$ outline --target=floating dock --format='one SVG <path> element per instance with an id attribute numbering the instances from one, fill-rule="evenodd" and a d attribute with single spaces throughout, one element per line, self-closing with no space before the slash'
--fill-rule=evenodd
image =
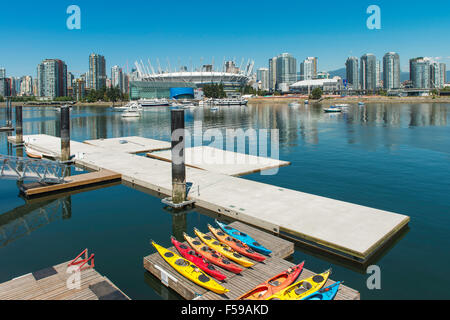
<path id="1" fill-rule="evenodd" d="M 339 255 L 360 262 L 365 262 L 408 224 L 411 219 L 407 216 L 332 199 L 219 173 L 220 168 L 205 170 L 186 166 L 186 180 L 189 185 L 188 200 L 194 200 L 196 206 L 230 217 L 278 234 L 286 235 L 330 253 Z M 93 170 L 106 169 L 122 175 L 122 179 L 130 183 L 168 196 L 172 194 L 171 164 L 168 162 L 137 155 L 78 142 L 71 141 L 71 150 L 75 157 L 75 163 Z M 60 149 L 60 138 L 46 135 L 24 136 L 24 140 L 31 147 L 42 152 L 58 153 Z"/>
<path id="2" fill-rule="evenodd" d="M 208 171 L 233 176 L 239 176 L 274 169 L 278 170 L 281 167 L 290 165 L 290 162 L 264 157 L 251 155 L 213 148 L 208 146 L 196 146 L 198 147 L 186 148 L 185 151 L 185 164 L 187 166 Z M 163 151 L 151 152 L 147 153 L 148 157 L 169 162 L 171 162 L 171 150 L 165 150 Z"/>
<path id="3" fill-rule="evenodd" d="M 238 275 L 217 267 L 228 278 L 220 284 L 231 291 L 224 294 L 220 295 L 201 287 L 186 279 L 173 269 L 157 252 L 143 258 L 144 268 L 158 278 L 164 284 L 174 290 L 185 299 L 190 300 L 235 300 L 241 295 L 247 292 L 259 284 L 295 265 L 283 259 L 291 256 L 294 252 L 294 244 L 290 242 L 239 222 L 233 222 L 230 225 L 237 229 L 248 234 L 264 246 L 272 251 L 271 256 L 261 263 L 256 262 L 254 266 L 250 268 L 246 268 Z M 335 300 L 359 300 L 360 296 L 359 292 L 344 285 L 341 285 L 336 296 Z M 311 271 L 304 268 L 298 279 L 304 279 L 315 274 Z M 329 279 L 324 286 L 332 285 L 335 281 Z M 169 247 L 170 250 L 177 252 L 176 247 Z M 309 263 L 305 261 L 305 267 Z M 190 236 L 194 236 L 193 231 Z"/>
<path id="4" fill-rule="evenodd" d="M 98 171 L 66 177 L 64 183 L 53 184 L 39 183 L 40 182 L 24 184 L 20 186 L 21 192 L 27 197 L 40 196 L 52 193 L 60 192 L 64 192 L 73 189 L 78 189 L 92 186 L 105 183 L 109 183 L 121 180 L 121 175 L 111 171 L 102 169 Z"/>
<path id="5" fill-rule="evenodd" d="M 67 272 L 67 268 L 69 261 L 58 265 L 34 272 L 21 276 L 0 284 L 0 300 L 130 300 L 130 298 L 117 287 L 107 278 L 102 275 L 92 268 L 82 270 L 80 274 L 80 287 L 71 289 L 67 284 L 67 281 L 72 274 Z"/>
<path id="6" fill-rule="evenodd" d="M 163 150 L 171 148 L 171 143 L 169 142 L 154 139 L 144 138 L 137 136 L 129 136 L 131 137 L 114 138 L 106 139 L 88 140 L 84 141 L 84 143 L 95 146 L 118 152 L 134 153 L 144 153 L 146 152 Z"/>

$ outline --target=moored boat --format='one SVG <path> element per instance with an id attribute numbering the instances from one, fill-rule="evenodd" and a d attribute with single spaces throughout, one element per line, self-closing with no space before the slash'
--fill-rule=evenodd
<path id="1" fill-rule="evenodd" d="M 305 279 L 299 281 L 295 283 L 273 295 L 265 300 L 301 300 L 306 297 L 319 290 L 326 282 L 332 270 L 328 270 L 320 274 L 317 274 Z"/>
<path id="2" fill-rule="evenodd" d="M 271 278 L 262 283 L 246 293 L 240 296 L 237 300 L 264 300 L 266 299 L 294 283 L 303 269 L 304 263 L 304 262 L 290 268 Z"/>
<path id="3" fill-rule="evenodd" d="M 223 244 L 210 236 L 202 233 L 198 229 L 194 228 L 194 231 L 201 241 L 214 250 L 220 253 L 224 256 L 233 261 L 245 267 L 250 267 L 254 265 L 254 263 L 246 258 L 240 254 L 231 249 L 228 245 Z"/>
<path id="4" fill-rule="evenodd" d="M 326 287 L 319 290 L 315 293 L 312 294 L 304 298 L 303 300 L 333 300 L 337 293 L 340 285 L 343 282 L 338 281 L 338 282 Z"/>
<path id="5" fill-rule="evenodd" d="M 188 246 L 178 241 L 172 236 L 171 241 L 181 255 L 182 256 L 193 263 L 206 273 L 218 280 L 222 281 L 226 279 L 226 275 L 222 274 L 219 270 L 215 269 L 215 267 L 204 259 L 203 257 Z"/>
<path id="6" fill-rule="evenodd" d="M 229 290 L 225 288 L 214 280 L 208 276 L 196 266 L 196 265 L 173 252 L 157 244 L 153 241 L 151 241 L 152 244 L 164 260 L 178 272 L 186 278 L 200 286 L 201 286 L 218 294 L 222 294 L 228 292 Z"/>
<path id="7" fill-rule="evenodd" d="M 215 237 L 221 242 L 227 245 L 237 252 L 247 257 L 256 261 L 260 262 L 265 261 L 266 257 L 258 253 L 240 241 L 223 232 L 221 229 L 215 228 L 208 224 L 208 228 Z"/>
<path id="8" fill-rule="evenodd" d="M 337 113 L 342 112 L 342 108 L 335 106 L 331 106 L 327 108 L 325 108 L 322 110 L 326 113 Z"/>
<path id="9" fill-rule="evenodd" d="M 230 260 L 223 256 L 200 241 L 190 237 L 185 233 L 183 233 L 184 238 L 195 251 L 201 255 L 207 260 L 212 263 L 216 265 L 234 273 L 238 274 L 243 271 L 243 269 L 230 261 Z"/>
<path id="10" fill-rule="evenodd" d="M 265 255 L 269 255 L 272 251 L 259 244 L 258 242 L 248 235 L 230 226 L 215 220 L 216 224 L 226 233 L 231 236 L 239 240 L 248 245 L 248 246 L 256 251 Z"/>

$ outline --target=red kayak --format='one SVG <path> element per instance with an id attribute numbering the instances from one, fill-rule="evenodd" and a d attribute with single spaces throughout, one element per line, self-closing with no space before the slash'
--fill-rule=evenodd
<path id="1" fill-rule="evenodd" d="M 186 245 L 178 241 L 173 237 L 170 238 L 172 243 L 183 257 L 193 263 L 202 270 L 216 279 L 222 281 L 226 279 L 226 275 L 222 274 L 219 270 L 215 269 L 213 265 L 204 260 L 202 256 L 196 252 Z"/>
<path id="2" fill-rule="evenodd" d="M 256 261 L 260 262 L 265 261 L 266 257 L 258 253 L 240 241 L 224 233 L 221 229 L 215 228 L 208 224 L 208 227 L 212 234 L 221 242 L 227 245 L 237 252 Z"/>
<path id="3" fill-rule="evenodd" d="M 228 259 L 224 257 L 219 253 L 209 247 L 203 243 L 190 237 L 184 233 L 184 237 L 185 239 L 193 249 L 205 259 L 214 264 L 225 269 L 234 273 L 239 274 L 243 269 L 233 263 Z"/>
<path id="4" fill-rule="evenodd" d="M 292 267 L 285 271 L 271 278 L 257 286 L 253 289 L 239 297 L 237 300 L 264 300 L 268 298 L 281 290 L 286 288 L 295 282 L 303 268 L 305 262 L 299 263 L 299 265 Z"/>

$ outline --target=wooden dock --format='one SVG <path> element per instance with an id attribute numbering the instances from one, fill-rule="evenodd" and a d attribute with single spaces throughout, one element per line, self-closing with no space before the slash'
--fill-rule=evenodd
<path id="1" fill-rule="evenodd" d="M 130 298 L 124 293 L 107 278 L 102 275 L 92 268 L 82 270 L 80 274 L 80 287 L 71 289 L 67 284 L 67 281 L 72 274 L 67 272 L 67 268 L 69 261 L 58 265 L 34 272 L 21 276 L 0 284 L 0 300 L 130 300 Z"/>
<path id="2" fill-rule="evenodd" d="M 121 175 L 117 173 L 107 170 L 102 169 L 98 171 L 67 177 L 65 178 L 65 182 L 56 184 L 34 183 L 30 183 L 21 185 L 20 189 L 23 194 L 27 197 L 41 196 L 52 193 L 63 192 L 69 191 L 69 190 L 85 188 L 105 183 L 108 183 L 121 180 Z"/>
<path id="3" fill-rule="evenodd" d="M 219 295 L 203 288 L 197 285 L 183 277 L 166 262 L 162 258 L 157 252 L 144 257 L 143 262 L 144 268 L 160 280 L 164 284 L 168 287 L 174 290 L 185 299 L 190 300 L 234 300 L 257 285 L 291 267 L 295 265 L 283 259 L 291 256 L 294 252 L 294 244 L 290 242 L 239 222 L 233 222 L 230 225 L 251 236 L 264 246 L 273 251 L 271 256 L 261 263 L 256 263 L 253 267 L 245 269 L 241 274 L 237 275 L 218 267 L 228 278 L 220 283 L 230 291 L 225 294 Z M 359 292 L 341 284 L 335 300 L 359 300 L 360 296 Z M 309 277 L 315 273 L 304 268 L 299 279 L 303 279 Z M 334 283 L 335 281 L 329 279 L 325 285 L 326 286 Z M 177 252 L 176 247 L 169 247 L 170 250 Z M 306 261 L 305 266 L 309 263 Z"/>
<path id="4" fill-rule="evenodd" d="M 404 215 L 332 199 L 220 173 L 220 164 L 206 170 L 186 166 L 186 180 L 190 185 L 188 200 L 194 200 L 196 206 L 206 209 L 278 234 L 283 234 L 291 236 L 302 242 L 332 254 L 336 254 L 361 263 L 365 263 L 408 225 L 410 218 Z M 171 166 L 168 162 L 137 155 L 78 142 L 71 140 L 71 150 L 75 156 L 75 164 L 94 170 L 105 169 L 122 174 L 122 179 L 130 183 L 168 196 L 172 194 Z M 42 152 L 60 152 L 60 138 L 44 135 L 32 135 L 23 137 L 29 146 Z"/>

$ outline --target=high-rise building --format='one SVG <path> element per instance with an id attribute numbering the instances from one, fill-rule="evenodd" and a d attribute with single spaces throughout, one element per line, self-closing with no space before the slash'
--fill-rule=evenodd
<path id="1" fill-rule="evenodd" d="M 274 91 L 276 90 L 277 80 L 277 57 L 272 57 L 274 58 L 269 59 L 269 90 L 273 92 Z"/>
<path id="2" fill-rule="evenodd" d="M 33 80 L 31 76 L 23 76 L 21 79 L 20 91 L 19 92 L 21 96 L 28 96 L 33 95 Z"/>
<path id="3" fill-rule="evenodd" d="M 261 84 L 261 90 L 266 91 L 270 90 L 269 89 L 269 69 L 267 68 L 259 68 L 257 71 L 257 79 L 258 83 L 260 80 Z"/>
<path id="4" fill-rule="evenodd" d="M 313 62 L 314 61 L 307 59 L 303 61 L 300 66 L 300 80 L 309 80 L 313 79 Z"/>
<path id="5" fill-rule="evenodd" d="M 123 93 L 129 94 L 129 75 L 125 73 L 123 76 Z"/>
<path id="6" fill-rule="evenodd" d="M 297 67 L 296 60 L 291 54 L 287 53 L 283 53 L 277 56 L 276 65 L 277 63 L 276 70 L 276 77 L 277 89 L 286 90 L 288 86 L 296 82 L 296 77 Z"/>
<path id="7" fill-rule="evenodd" d="M 300 65 L 300 80 L 306 80 L 317 79 L 317 66 L 318 58 L 316 57 L 307 57 Z"/>
<path id="8" fill-rule="evenodd" d="M 382 83 L 381 72 L 381 62 L 378 60 L 376 60 L 376 88 L 380 88 L 384 85 Z"/>
<path id="9" fill-rule="evenodd" d="M 81 79 L 78 79 L 74 80 L 73 85 L 73 98 L 79 101 L 84 99 L 86 94 L 85 80 L 80 78 Z"/>
<path id="10" fill-rule="evenodd" d="M 6 78 L 6 69 L 4 68 L 0 68 L 0 79 L 5 78 Z"/>
<path id="11" fill-rule="evenodd" d="M 410 59 L 410 79 L 412 83 L 413 88 L 419 88 L 423 89 L 430 88 L 430 67 L 431 59 L 424 57 L 419 57 L 417 58 Z"/>
<path id="12" fill-rule="evenodd" d="M 67 74 L 67 88 L 71 88 L 73 86 L 74 76 L 71 72 L 68 71 Z"/>
<path id="13" fill-rule="evenodd" d="M 104 56 L 97 54 L 92 53 L 89 57 L 89 68 L 88 83 L 90 88 L 97 90 L 106 87 L 106 64 Z"/>
<path id="14" fill-rule="evenodd" d="M 372 54 L 364 54 L 360 59 L 360 89 L 365 90 L 372 91 L 376 90 L 377 86 L 377 72 L 376 68 L 377 62 L 376 57 Z"/>
<path id="15" fill-rule="evenodd" d="M 348 83 L 352 88 L 356 90 L 359 89 L 359 72 L 358 65 L 359 63 L 358 58 L 353 56 L 346 59 L 346 76 Z"/>
<path id="16" fill-rule="evenodd" d="M 383 60 L 383 86 L 386 90 L 400 88 L 400 59 L 398 54 L 394 52 L 389 52 L 384 55 Z"/>
<path id="17" fill-rule="evenodd" d="M 230 73 L 237 73 L 239 72 L 239 68 L 235 66 L 235 65 L 234 61 L 226 61 L 225 64 L 225 72 Z"/>
<path id="18" fill-rule="evenodd" d="M 112 86 L 113 88 L 118 87 L 122 93 L 123 91 L 124 93 L 124 85 L 122 68 L 120 68 L 120 67 L 116 65 L 111 68 L 111 78 Z"/>
<path id="19" fill-rule="evenodd" d="M 442 85 L 443 85 L 444 87 L 447 82 L 447 77 L 446 64 L 444 63 L 440 63 L 440 72 L 441 72 L 440 76 Z"/>
<path id="20" fill-rule="evenodd" d="M 47 59 L 38 64 L 37 70 L 38 96 L 51 98 L 65 96 L 67 95 L 67 67 L 65 63 L 61 60 L 57 59 Z"/>
<path id="21" fill-rule="evenodd" d="M 430 87 L 433 88 L 443 88 L 445 84 L 446 78 L 446 66 L 444 63 L 432 62 L 430 64 Z"/>

